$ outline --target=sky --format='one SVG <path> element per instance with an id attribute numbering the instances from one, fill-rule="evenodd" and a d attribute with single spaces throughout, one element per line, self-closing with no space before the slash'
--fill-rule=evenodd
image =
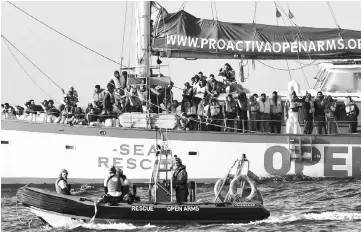
<path id="1" fill-rule="evenodd" d="M 119 65 L 103 58 L 66 39 L 23 13 L 5 1 L 1 1 L 1 33 L 58 85 L 66 90 L 71 84 L 77 89 L 80 99 L 80 105 L 84 106 L 91 101 L 95 85 L 99 84 L 105 87 L 114 71 L 119 69 Z M 30 14 L 71 38 L 114 60 L 119 61 L 123 56 L 125 65 L 135 65 L 135 20 L 131 10 L 135 2 L 117 2 L 77 1 L 60 2 L 54 1 L 34 2 L 12 2 Z M 1 45 L 1 103 L 22 104 L 31 99 L 37 103 L 50 98 L 36 86 L 37 83 L 50 97 L 59 102 L 62 97 L 62 92 L 58 87 L 11 47 L 16 57 L 24 68 L 34 80 L 34 82 L 27 76 L 17 63 L 2 40 Z M 306 77 L 312 88 L 318 68 L 315 64 L 303 69 L 304 75 L 300 69 L 291 72 L 273 69 L 257 62 L 254 70 L 250 61 L 244 70 L 247 81 L 242 84 L 254 93 L 265 93 L 269 95 L 275 90 L 286 90 L 290 76 L 300 83 L 301 89 L 308 89 Z M 172 59 L 162 58 L 163 64 L 170 65 L 161 69 L 162 73 L 170 76 L 177 87 L 183 88 L 183 84 L 201 70 L 205 75 L 214 74 L 227 62 L 235 69 L 237 79 L 239 71 L 237 60 L 200 60 L 192 61 L 181 59 Z M 296 1 L 278 2 L 285 10 L 289 7 L 295 17 L 298 26 L 303 26 L 327 28 L 335 28 L 336 26 L 326 2 Z M 253 19 L 255 3 L 251 1 L 240 1 L 234 2 L 216 1 L 217 16 L 220 21 L 251 23 Z M 331 1 L 331 5 L 341 28 L 361 31 L 361 25 L 358 19 L 361 8 L 361 1 L 350 2 L 344 1 Z M 257 2 L 256 23 L 277 25 L 275 5 L 273 1 Z M 212 13 L 211 2 L 206 1 L 198 2 L 188 1 L 185 6 L 184 10 L 200 18 L 212 19 Z M 183 2 L 179 1 L 160 2 L 170 12 L 178 11 Z M 283 61 L 264 61 L 264 63 L 279 69 L 287 69 L 287 62 Z M 299 68 L 300 64 L 295 61 L 289 61 L 290 68 Z M 174 89 L 175 98 L 181 100 L 181 90 Z M 302 64 L 309 64 L 311 60 L 302 60 Z M 278 22 L 283 25 L 282 21 Z"/>

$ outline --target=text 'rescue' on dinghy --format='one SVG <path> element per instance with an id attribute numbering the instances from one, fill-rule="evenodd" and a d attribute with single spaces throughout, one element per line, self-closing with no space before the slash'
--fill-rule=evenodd
<path id="1" fill-rule="evenodd" d="M 147 202 L 137 201 L 130 203 L 123 202 L 116 204 L 100 204 L 96 206 L 95 201 L 83 197 L 58 194 L 31 187 L 28 185 L 19 189 L 17 194 L 21 203 L 43 220 L 53 227 L 59 227 L 68 225 L 74 221 L 105 223 L 117 223 L 124 222 L 136 224 L 177 224 L 190 222 L 201 224 L 238 223 L 246 223 L 265 219 L 269 217 L 270 213 L 263 206 L 263 201 L 260 193 L 257 189 L 254 181 L 249 170 L 249 163 L 244 154 L 241 160 L 236 160 L 226 177 L 219 179 L 215 185 L 214 189 L 215 193 L 215 198 L 213 202 L 206 202 L 200 199 L 197 202 L 196 189 L 196 185 L 194 181 L 190 181 L 188 185 L 190 196 L 190 202 L 184 202 L 178 203 L 173 199 L 172 178 L 174 169 L 175 157 L 166 144 L 160 147 L 157 153 L 153 168 L 152 175 L 149 182 L 149 199 Z M 231 170 L 235 170 L 235 175 L 230 174 Z M 91 219 L 95 216 L 95 220 Z"/>

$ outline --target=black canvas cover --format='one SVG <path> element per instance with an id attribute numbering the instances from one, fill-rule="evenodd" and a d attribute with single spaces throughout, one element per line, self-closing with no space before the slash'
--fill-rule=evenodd
<path id="1" fill-rule="evenodd" d="M 241 58 L 250 59 L 340 59 L 361 58 L 361 32 L 353 30 L 322 28 L 278 26 L 248 23 L 232 23 L 198 18 L 183 10 L 173 13 L 169 13 L 163 8 L 158 15 L 153 21 L 153 28 L 152 32 L 153 38 L 151 47 L 153 54 L 167 57 L 184 58 L 213 59 L 237 59 Z"/>

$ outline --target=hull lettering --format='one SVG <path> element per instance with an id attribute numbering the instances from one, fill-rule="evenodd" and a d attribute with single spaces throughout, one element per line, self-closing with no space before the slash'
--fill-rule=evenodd
<path id="1" fill-rule="evenodd" d="M 324 159 L 322 163 L 324 172 L 319 175 L 336 177 L 357 176 L 361 176 L 361 147 L 357 146 L 324 146 L 322 150 Z M 285 146 L 276 145 L 268 148 L 264 154 L 264 168 L 267 173 L 271 175 L 285 175 L 289 173 L 291 168 L 290 152 Z M 312 160 L 302 159 L 295 159 L 295 173 L 302 174 L 305 166 L 310 166 L 315 165 L 320 162 L 322 156 L 320 151 L 317 147 L 312 147 Z M 277 153 L 282 156 L 281 161 L 281 167 L 277 169 L 275 168 L 274 157 Z M 301 148 L 303 152 L 310 152 L 310 148 L 306 146 Z"/>

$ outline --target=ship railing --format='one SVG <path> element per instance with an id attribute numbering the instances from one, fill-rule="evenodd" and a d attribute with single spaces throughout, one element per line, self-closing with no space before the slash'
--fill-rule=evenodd
<path id="1" fill-rule="evenodd" d="M 229 119 L 223 117 L 215 118 L 204 117 L 196 115 L 187 117 L 175 116 L 177 120 L 174 124 L 176 126 L 167 129 L 176 130 L 205 131 L 215 131 L 243 133 L 269 133 L 272 127 L 275 123 L 279 123 L 284 129 L 286 122 L 283 120 L 241 119 L 237 118 Z M 140 125 L 136 126 L 137 120 L 130 119 L 129 125 L 120 125 L 119 117 L 111 119 L 104 122 L 87 122 L 86 117 L 89 114 L 82 114 L 80 115 L 85 116 L 83 121 L 79 121 L 74 117 L 69 118 L 65 116 L 56 117 L 39 111 L 37 114 L 31 114 L 15 115 L 6 113 L 1 115 L 3 119 L 16 120 L 43 123 L 52 123 L 67 124 L 104 127 L 119 127 L 155 129 L 158 125 L 148 117 L 146 121 L 146 125 Z M 312 120 L 312 127 L 315 128 L 320 124 L 328 130 L 328 128 L 333 122 L 338 134 L 342 134 L 340 128 L 349 127 L 350 121 L 341 120 L 326 120 L 324 121 Z M 158 123 L 166 124 L 171 120 L 159 117 L 157 119 Z M 305 126 L 304 120 L 299 122 L 301 128 Z M 107 115 L 94 115 L 97 117 L 110 117 Z M 358 128 L 360 126 L 361 121 L 358 121 Z M 155 115 L 163 115 L 161 114 L 152 114 Z M 151 114 L 143 114 L 147 116 Z M 168 124 L 173 125 L 172 123 L 168 123 Z"/>

